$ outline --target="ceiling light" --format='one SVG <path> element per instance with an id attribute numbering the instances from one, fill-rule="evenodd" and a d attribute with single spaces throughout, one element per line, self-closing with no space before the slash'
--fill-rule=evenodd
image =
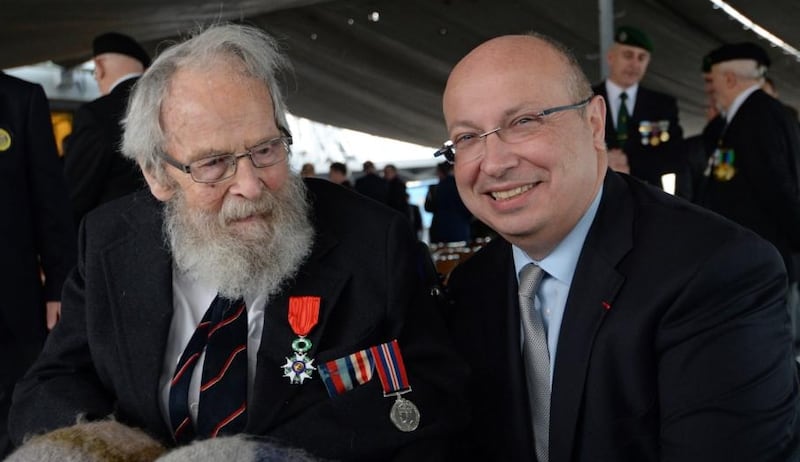
<path id="1" fill-rule="evenodd" d="M 712 4 L 713 8 L 722 10 L 732 19 L 736 20 L 741 23 L 744 29 L 750 29 L 762 38 L 770 42 L 771 46 L 779 47 L 783 50 L 785 54 L 793 56 L 800 61 L 800 51 L 790 45 L 781 39 L 757 24 L 727 3 L 721 0 L 710 0 Z"/>

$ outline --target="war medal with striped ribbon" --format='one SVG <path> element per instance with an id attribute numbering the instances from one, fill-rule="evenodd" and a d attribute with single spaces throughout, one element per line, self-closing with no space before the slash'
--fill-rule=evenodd
<path id="1" fill-rule="evenodd" d="M 417 430 L 420 420 L 420 413 L 417 407 L 410 401 L 401 396 L 412 391 L 408 381 L 404 364 L 397 340 L 393 341 L 369 348 L 375 363 L 375 368 L 378 373 L 383 387 L 384 397 L 393 395 L 397 398 L 390 411 L 390 420 L 400 431 L 409 432 Z"/>

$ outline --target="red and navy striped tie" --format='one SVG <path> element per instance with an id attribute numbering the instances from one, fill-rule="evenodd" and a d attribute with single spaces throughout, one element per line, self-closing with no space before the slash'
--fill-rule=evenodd
<path id="1" fill-rule="evenodd" d="M 179 361 L 171 382 L 169 402 L 170 417 L 176 443 L 187 443 L 196 437 L 205 438 L 242 432 L 247 419 L 247 355 L 246 351 L 248 326 L 246 306 L 243 300 L 231 300 L 218 295 L 211 304 L 187 345 Z M 205 353 L 200 390 L 200 398 L 196 425 L 193 425 L 189 410 L 188 395 L 192 372 L 205 349 Z"/>

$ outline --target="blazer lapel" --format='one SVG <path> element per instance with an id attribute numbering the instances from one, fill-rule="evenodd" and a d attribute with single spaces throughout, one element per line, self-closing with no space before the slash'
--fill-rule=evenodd
<path id="1" fill-rule="evenodd" d="M 124 371 L 131 386 L 140 396 L 139 402 L 144 403 L 144 411 L 152 424 L 157 422 L 163 426 L 164 432 L 169 433 L 161 413 L 159 403 L 159 382 L 162 370 L 164 354 L 173 310 L 172 289 L 172 269 L 170 255 L 163 242 L 161 227 L 161 210 L 152 199 L 140 194 L 144 206 L 154 209 L 144 214 L 147 218 L 141 222 L 135 222 L 132 214 L 127 214 L 131 221 L 130 238 L 120 239 L 119 244 L 106 250 L 107 283 L 111 286 L 108 292 L 119 295 L 109 301 L 115 322 L 114 329 L 120 342 L 119 349 Z"/>
<path id="2" fill-rule="evenodd" d="M 288 319 L 289 299 L 294 296 L 319 296 L 321 300 L 318 324 L 309 333 L 308 338 L 313 344 L 307 355 L 312 360 L 315 367 L 329 358 L 318 358 L 320 340 L 330 319 L 340 293 L 349 277 L 349 273 L 341 269 L 325 263 L 322 258 L 337 242 L 324 235 L 318 235 L 311 257 L 301 268 L 295 279 L 286 290 L 271 299 L 265 309 L 265 317 L 262 339 L 257 358 L 258 365 L 253 389 L 254 397 L 248 410 L 248 418 L 247 431 L 256 434 L 264 433 L 272 426 L 280 411 L 288 401 L 304 387 L 316 387 L 322 385 L 314 383 L 321 380 L 317 371 L 312 371 L 312 378 L 301 384 L 291 384 L 288 377 L 284 377 L 283 367 L 289 357 L 293 355 L 292 341 L 298 337 L 289 324 Z"/>
<path id="3" fill-rule="evenodd" d="M 608 170 L 604 186 L 603 198 L 582 250 L 571 286 L 561 327 L 557 350 L 551 399 L 550 444 L 550 460 L 572 460 L 572 451 L 582 405 L 586 376 L 595 338 L 607 312 L 612 309 L 617 292 L 624 282 L 624 278 L 616 269 L 616 265 L 632 247 L 633 208 L 630 199 L 624 193 L 625 183 L 620 177 Z"/>
<path id="4" fill-rule="evenodd" d="M 481 266 L 499 269 L 481 275 L 481 279 L 471 282 L 483 288 L 470 303 L 487 314 L 482 318 L 483 335 L 474 340 L 482 345 L 477 356 L 473 360 L 482 362 L 481 370 L 498 372 L 481 378 L 487 381 L 481 388 L 501 391 L 485 399 L 492 399 L 492 405 L 488 408 L 495 415 L 488 420 L 507 422 L 500 428 L 495 426 L 484 430 L 496 436 L 490 438 L 502 442 L 496 449 L 496 460 L 533 460 L 535 454 L 533 450 L 532 429 L 529 414 L 528 398 L 521 349 L 520 319 L 516 277 L 510 243 L 498 238 L 481 251 L 488 257 Z"/>

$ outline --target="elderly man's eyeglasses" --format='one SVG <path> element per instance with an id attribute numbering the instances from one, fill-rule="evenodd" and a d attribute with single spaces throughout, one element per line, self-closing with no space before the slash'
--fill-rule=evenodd
<path id="1" fill-rule="evenodd" d="M 247 149 L 244 153 L 216 155 L 196 160 L 188 164 L 183 164 L 161 151 L 160 156 L 165 162 L 182 171 L 189 174 L 194 181 L 200 183 L 213 183 L 225 180 L 235 175 L 239 159 L 248 156 L 255 168 L 263 168 L 275 165 L 287 159 L 292 139 L 290 135 L 286 135 L 267 140 Z"/>
<path id="2" fill-rule="evenodd" d="M 531 139 L 537 132 L 542 125 L 543 120 L 546 116 L 564 111 L 583 108 L 591 101 L 592 96 L 577 103 L 568 105 L 549 108 L 533 114 L 527 114 L 514 118 L 507 126 L 495 128 L 484 133 L 460 133 L 455 139 L 446 141 L 439 150 L 434 153 L 434 157 L 443 156 L 452 164 L 457 159 L 461 162 L 467 162 L 477 159 L 482 153 L 483 140 L 491 134 L 496 134 L 503 142 L 511 144 L 520 143 Z"/>

